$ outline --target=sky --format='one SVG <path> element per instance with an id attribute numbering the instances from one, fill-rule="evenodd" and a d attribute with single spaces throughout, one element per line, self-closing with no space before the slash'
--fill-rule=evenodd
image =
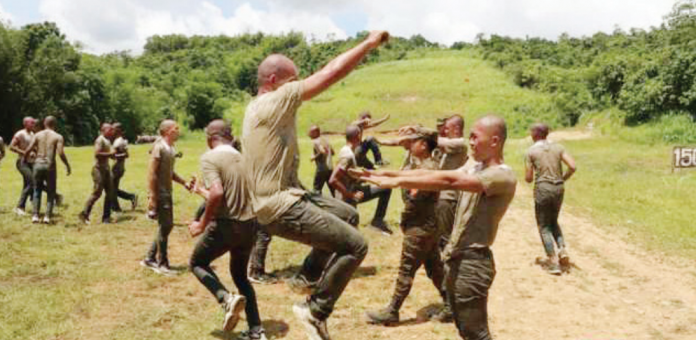
<path id="1" fill-rule="evenodd" d="M 540 37 L 555 39 L 564 32 L 574 36 L 591 35 L 599 31 L 610 33 L 618 27 L 625 30 L 636 28 L 648 29 L 661 24 L 664 16 L 670 12 L 675 0 L 404 0 L 356 0 L 350 1 L 324 0 L 0 0 L 0 19 L 17 28 L 30 22 L 55 21 L 70 41 L 79 41 L 86 52 L 99 54 L 125 50 L 140 53 L 148 37 L 156 34 L 215 35 L 223 34 L 230 35 L 260 32 L 275 34 L 293 31 L 303 32 L 307 37 L 319 40 L 342 39 L 364 30 L 386 30 L 394 35 L 406 37 L 419 34 L 431 41 L 449 45 L 457 41 L 473 42 L 478 33 L 497 34 L 518 37 Z"/>

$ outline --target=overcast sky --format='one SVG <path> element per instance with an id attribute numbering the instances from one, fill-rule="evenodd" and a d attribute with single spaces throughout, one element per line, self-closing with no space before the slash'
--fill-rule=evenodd
<path id="1" fill-rule="evenodd" d="M 350 1 L 316 0 L 0 0 L 0 18 L 16 27 L 32 22 L 55 21 L 70 40 L 82 42 L 87 52 L 104 53 L 119 50 L 141 51 L 147 37 L 157 34 L 215 35 L 222 34 L 232 35 L 248 32 L 276 33 L 298 31 L 321 40 L 351 36 L 360 30 L 385 29 L 395 35 L 407 37 L 420 33 L 429 40 L 449 45 L 456 41 L 473 41 L 478 33 L 510 35 L 515 37 L 538 36 L 553 39 L 566 32 L 573 36 L 590 35 L 598 31 L 611 32 L 618 26 L 623 29 L 638 28 L 648 29 L 661 24 L 663 16 L 669 13 L 676 0 L 393 0 L 358 0 Z"/>

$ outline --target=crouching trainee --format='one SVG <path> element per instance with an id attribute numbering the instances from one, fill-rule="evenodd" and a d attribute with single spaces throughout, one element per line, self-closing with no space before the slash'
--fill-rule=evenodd
<path id="1" fill-rule="evenodd" d="M 196 277 L 215 297 L 224 309 L 225 315 L 223 326 L 223 331 L 232 331 L 236 325 L 241 310 L 245 309 L 249 330 L 243 337 L 249 339 L 266 339 L 261 323 L 254 289 L 247 277 L 247 267 L 257 232 L 257 224 L 251 208 L 246 174 L 241 155 L 231 146 L 232 138 L 230 125 L 221 120 L 215 120 L 206 127 L 207 143 L 211 150 L 205 153 L 201 158 L 201 168 L 206 188 L 196 187 L 195 191 L 206 198 L 205 212 L 199 222 L 192 222 L 189 226 L 190 235 L 195 236 L 202 234 L 194 250 L 190 260 L 190 269 Z M 229 252 L 230 254 L 230 270 L 233 280 L 242 296 L 230 293 L 225 287 L 210 266 L 211 262 Z"/>

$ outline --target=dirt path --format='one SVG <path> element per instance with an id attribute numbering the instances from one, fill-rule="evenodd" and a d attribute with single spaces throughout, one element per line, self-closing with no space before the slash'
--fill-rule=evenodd
<path id="1" fill-rule="evenodd" d="M 654 254 L 649 254 L 623 241 L 617 233 L 610 234 L 594 225 L 587 219 L 564 211 L 560 220 L 568 243 L 572 260 L 579 267 L 563 277 L 546 276 L 533 260 L 544 253 L 534 223 L 530 189 L 520 184 L 516 198 L 502 225 L 494 250 L 497 258 L 498 272 L 491 301 L 492 328 L 499 339 L 696 339 L 696 266 L 686 261 L 682 263 Z"/>

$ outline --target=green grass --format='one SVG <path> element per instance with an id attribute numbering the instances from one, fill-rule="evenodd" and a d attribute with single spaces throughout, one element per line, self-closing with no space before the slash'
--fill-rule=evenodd
<path id="1" fill-rule="evenodd" d="M 76 217 L 91 190 L 90 168 L 93 162 L 91 147 L 67 148 L 75 173 L 66 178 L 64 169 L 59 164 L 59 191 L 66 196 L 66 206 L 58 209 L 58 223 L 51 226 L 31 225 L 28 218 L 17 218 L 12 213 L 22 181 L 14 168 L 14 155 L 0 162 L 0 330 L 1 339 L 233 339 L 218 332 L 221 312 L 208 292 L 187 272 L 173 278 L 160 277 L 140 268 L 138 264 L 154 234 L 155 225 L 144 217 L 145 179 L 148 146 L 133 146 L 122 188 L 139 193 L 142 202 L 139 211 L 123 214 L 116 225 L 80 225 Z M 370 109 L 377 116 L 390 112 L 393 118 L 385 126 L 388 130 L 410 122 L 433 126 L 435 118 L 452 111 L 465 113 L 469 126 L 476 116 L 492 111 L 505 115 L 515 136 L 521 137 L 531 121 L 553 119 L 548 96 L 515 87 L 505 74 L 465 53 L 449 52 L 428 55 L 424 58 L 381 64 L 360 69 L 335 88 L 302 107 L 299 117 L 299 134 L 303 136 L 309 124 L 318 123 L 326 130 L 341 131 L 361 110 Z M 696 232 L 692 227 L 696 212 L 690 207 L 696 198 L 693 190 L 696 179 L 691 171 L 672 174 L 669 167 L 671 148 L 663 144 L 646 145 L 609 137 L 562 142 L 577 159 L 580 171 L 567 185 L 566 209 L 586 214 L 607 230 L 629 231 L 633 239 L 648 248 L 696 258 Z M 356 278 L 346 290 L 346 297 L 340 300 L 330 326 L 336 339 L 421 338 L 458 339 L 453 326 L 428 323 L 385 330 L 367 327 L 363 320 L 363 311 L 383 306 L 389 298 L 398 264 L 400 237 L 385 238 L 368 229 L 360 229 L 370 241 L 370 252 L 362 266 L 377 273 Z M 271 335 L 289 340 L 304 339 L 302 331 L 293 324 L 290 305 L 299 298 L 291 294 L 284 285 L 257 287 L 262 316 Z M 170 239 L 172 263 L 181 266 L 185 264 L 194 244 L 182 223 L 191 218 L 201 199 L 188 195 L 178 185 L 175 189 L 175 220 L 178 224 Z M 275 238 L 267 261 L 270 270 L 289 272 L 300 263 L 307 252 L 306 247 Z M 198 172 L 198 158 L 205 148 L 201 133 L 190 133 L 176 146 L 186 155 L 176 165 L 178 174 L 188 177 Z M 420 307 L 440 301 L 422 271 L 401 315 L 414 315 Z M 522 155 L 530 143 L 524 140 L 511 140 L 506 149 L 506 159 L 523 181 Z M 300 178 L 307 186 L 312 183 L 313 168 L 309 161 L 311 141 L 302 137 Z M 402 205 L 398 194 L 394 192 L 387 218 L 392 227 L 397 225 Z M 392 148 L 384 150 L 386 157 L 394 166 L 402 161 L 402 150 Z M 359 207 L 363 221 L 369 221 L 377 202 L 369 202 Z M 230 285 L 224 260 L 216 262 L 218 274 Z M 336 151 L 343 145 L 342 137 L 337 136 L 330 139 Z M 101 206 L 98 202 L 91 219 L 98 221 Z M 235 123 L 241 123 L 241 117 L 235 116 Z M 362 294 L 374 290 L 378 294 Z"/>
<path id="2" fill-rule="evenodd" d="M 696 173 L 691 170 L 672 172 L 670 167 L 672 147 L 661 143 L 651 145 L 633 142 L 614 137 L 600 136 L 592 139 L 561 142 L 575 158 L 578 165 L 578 171 L 566 185 L 565 205 L 573 210 L 593 218 L 597 225 L 608 230 L 618 229 L 619 233 L 626 234 L 648 249 L 696 258 L 696 231 L 693 227 L 693 222 L 696 218 L 696 211 L 691 208 L 691 202 L 696 202 L 696 193 L 693 189 L 696 185 Z M 508 146 L 509 155 L 506 161 L 516 169 L 521 181 L 523 173 L 523 157 L 525 148 L 531 144 L 531 140 L 515 141 Z M 574 226 L 563 226 L 570 229 Z"/>

